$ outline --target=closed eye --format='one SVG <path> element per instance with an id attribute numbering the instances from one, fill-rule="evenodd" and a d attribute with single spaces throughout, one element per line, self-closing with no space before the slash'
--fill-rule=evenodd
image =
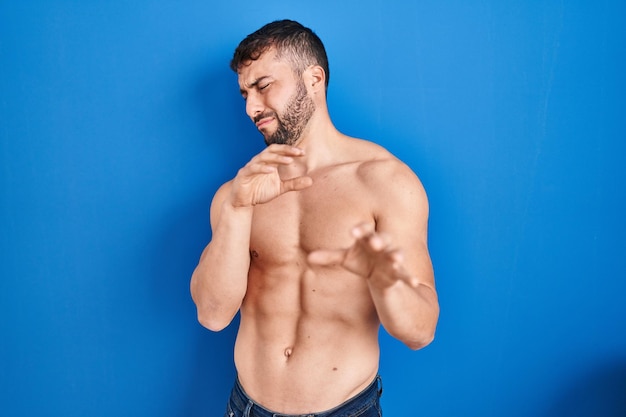
<path id="1" fill-rule="evenodd" d="M 248 89 L 255 89 L 260 92 L 268 88 L 272 83 L 271 78 L 267 76 L 263 76 L 255 80 L 247 85 L 245 85 L 240 88 L 240 92 L 244 100 L 247 100 L 248 96 Z"/>

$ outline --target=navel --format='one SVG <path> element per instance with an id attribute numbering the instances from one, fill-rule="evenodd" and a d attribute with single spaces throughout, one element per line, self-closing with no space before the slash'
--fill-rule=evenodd
<path id="1" fill-rule="evenodd" d="M 292 350 L 293 351 L 291 347 L 289 347 L 285 349 L 284 354 L 287 359 L 289 359 L 292 354 Z"/>

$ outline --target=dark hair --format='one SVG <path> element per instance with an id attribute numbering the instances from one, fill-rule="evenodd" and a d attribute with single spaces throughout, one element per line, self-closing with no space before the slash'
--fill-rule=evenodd
<path id="1" fill-rule="evenodd" d="M 237 72 L 242 65 L 247 65 L 252 61 L 259 59 L 263 53 L 275 46 L 278 58 L 285 58 L 290 62 L 295 73 L 301 75 L 306 68 L 311 65 L 319 65 L 324 69 L 326 76 L 325 83 L 327 89 L 330 75 L 327 55 L 323 44 L 319 37 L 310 29 L 305 27 L 299 23 L 291 20 L 279 20 L 266 25 L 249 35 L 239 44 L 234 53 L 230 66 L 233 71 Z"/>

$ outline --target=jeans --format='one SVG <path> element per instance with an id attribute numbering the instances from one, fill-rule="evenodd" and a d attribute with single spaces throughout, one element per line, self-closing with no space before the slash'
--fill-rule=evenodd
<path id="1" fill-rule="evenodd" d="M 373 382 L 365 389 L 360 393 L 335 408 L 325 411 L 312 414 L 292 415 L 277 413 L 266 409 L 261 406 L 248 397 L 237 380 L 227 404 L 227 410 L 223 417 L 382 417 L 382 412 L 379 399 L 382 394 L 382 380 L 378 375 Z"/>

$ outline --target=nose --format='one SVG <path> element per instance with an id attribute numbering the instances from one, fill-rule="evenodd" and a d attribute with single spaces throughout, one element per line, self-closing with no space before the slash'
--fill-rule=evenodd
<path id="1" fill-rule="evenodd" d="M 259 114 L 261 114 L 263 110 L 263 105 L 261 101 L 256 94 L 249 94 L 246 100 L 246 112 L 248 116 L 252 119 Z"/>

